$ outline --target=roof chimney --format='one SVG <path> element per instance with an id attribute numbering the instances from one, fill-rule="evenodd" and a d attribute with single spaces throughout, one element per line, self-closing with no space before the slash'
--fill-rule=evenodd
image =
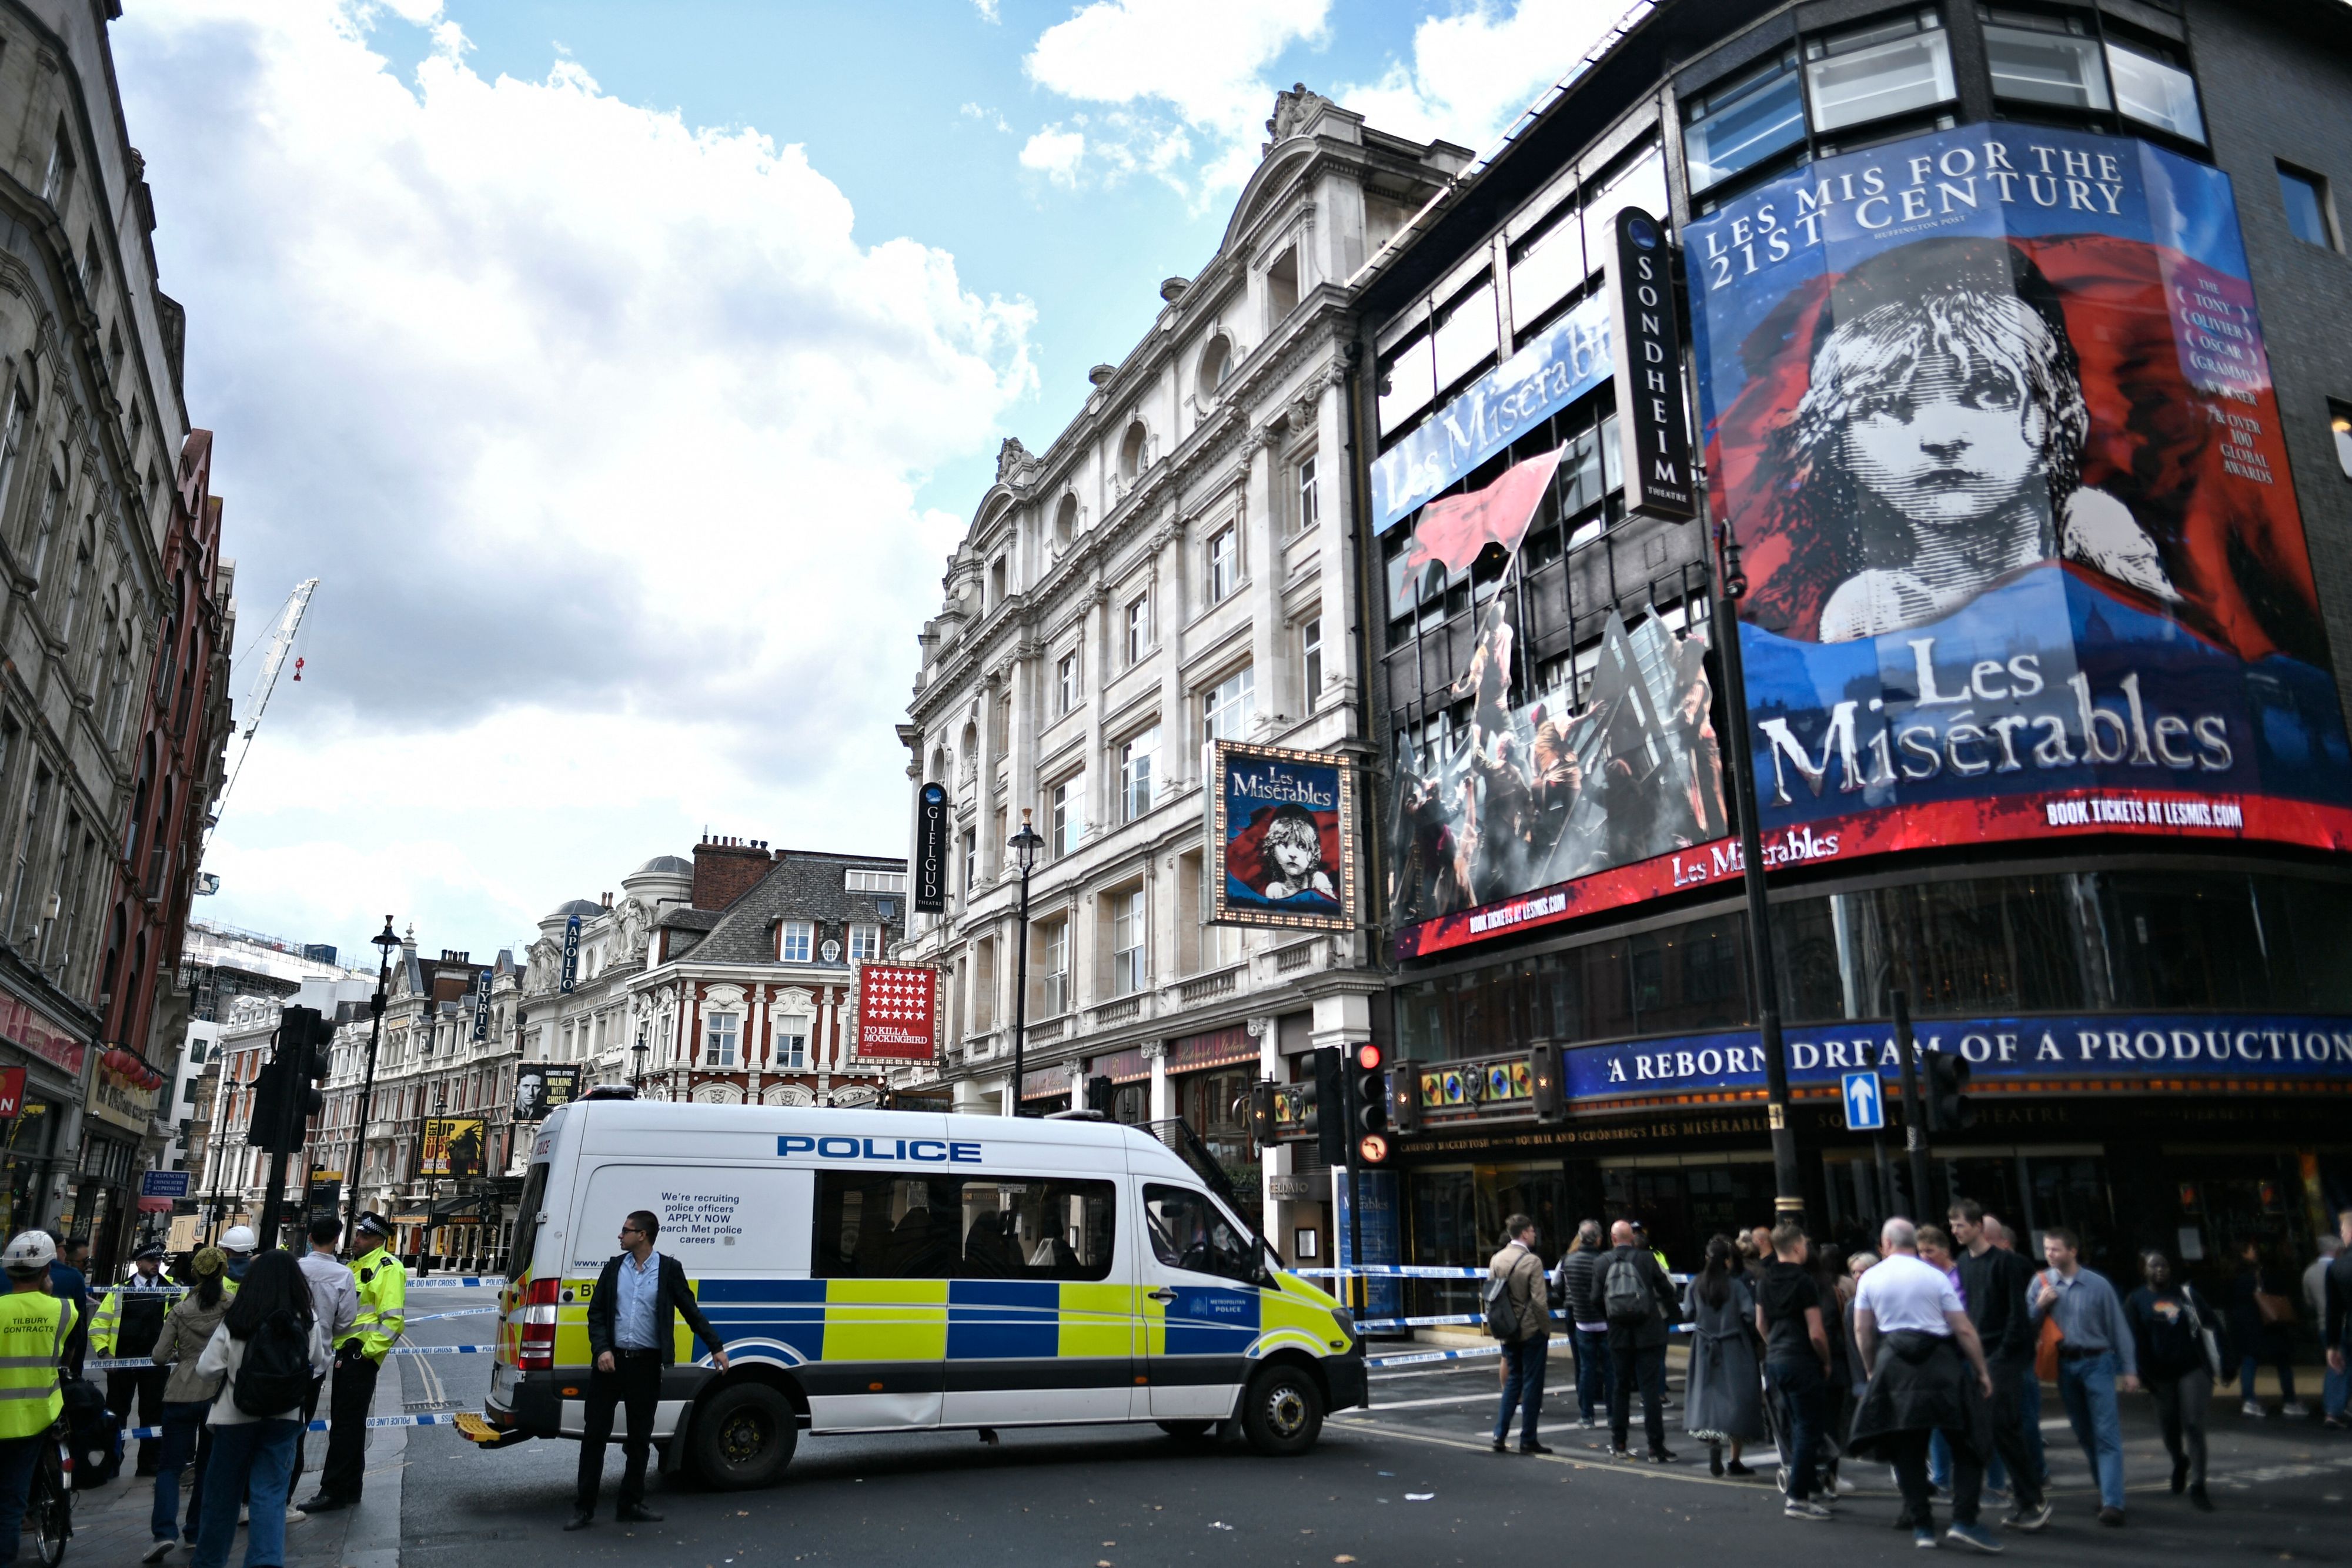
<path id="1" fill-rule="evenodd" d="M 694 857 L 695 871 L 691 893 L 691 906 L 698 910 L 715 911 L 724 909 L 761 879 L 770 862 L 767 852 L 730 837 L 709 838 L 697 845 Z"/>

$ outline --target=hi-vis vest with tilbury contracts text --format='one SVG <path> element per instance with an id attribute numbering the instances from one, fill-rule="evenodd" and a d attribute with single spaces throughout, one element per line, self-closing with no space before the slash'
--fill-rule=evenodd
<path id="1" fill-rule="evenodd" d="M 58 1420 L 63 1406 L 59 1369 L 64 1350 L 78 1316 L 74 1304 L 35 1290 L 0 1295 L 0 1440 L 30 1437 L 46 1430 Z"/>

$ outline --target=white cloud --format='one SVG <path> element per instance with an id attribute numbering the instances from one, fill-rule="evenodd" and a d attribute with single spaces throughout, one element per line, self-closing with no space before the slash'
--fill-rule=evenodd
<path id="1" fill-rule="evenodd" d="M 972 0 L 975 11 L 982 20 L 992 25 L 1000 23 L 1000 0 Z"/>
<path id="2" fill-rule="evenodd" d="M 1511 10 L 1480 0 L 1467 8 L 1444 16 L 1426 16 L 1414 29 L 1411 60 L 1395 60 L 1374 83 L 1341 88 L 1334 96 L 1378 129 L 1420 140 L 1442 138 L 1482 151 L 1546 89 L 1563 76 L 1625 10 L 1623 0 L 1522 0 Z"/>
<path id="3" fill-rule="evenodd" d="M 1032 134 L 1020 152 L 1019 160 L 1023 166 L 1045 175 L 1053 183 L 1067 187 L 1075 185 L 1087 144 L 1083 131 L 1065 130 L 1056 124 Z"/>
<path id="4" fill-rule="evenodd" d="M 1177 170 L 1196 150 L 1188 131 L 1200 134 L 1223 183 L 1232 183 L 1233 153 L 1245 148 L 1253 156 L 1275 91 L 1264 70 L 1292 46 L 1321 37 L 1329 0 L 1095 0 L 1042 34 L 1024 64 L 1032 81 L 1069 99 L 1119 107 L 1125 113 L 1102 117 L 1114 133 L 1093 138 L 1093 148 L 1111 177 L 1140 169 L 1183 187 Z"/>
<path id="5" fill-rule="evenodd" d="M 226 882 L 204 913 L 275 930 L 296 918 L 363 935 L 388 907 L 417 915 L 424 941 L 479 947 L 520 935 L 512 922 L 614 883 L 642 857 L 685 849 L 700 828 L 798 844 L 887 849 L 904 841 L 904 761 L 888 727 L 908 691 L 912 630 L 937 604 L 939 566 L 958 520 L 918 513 L 911 497 L 932 466 L 987 451 L 1005 407 L 1031 391 L 1030 310 L 963 289 L 951 256 L 907 238 L 861 244 L 847 200 L 803 154 L 751 131 L 704 131 L 603 94 L 584 64 L 558 59 L 541 82 L 477 75 L 436 4 L 196 0 L 174 8 L 137 6 L 111 30 L 131 125 L 149 157 L 165 287 L 188 307 L 190 410 L 218 434 L 215 466 L 248 639 L 297 577 L 320 574 L 302 687 L 282 687 L 208 863 Z M 407 82 L 369 48 L 372 29 L 425 26 L 434 51 Z"/>

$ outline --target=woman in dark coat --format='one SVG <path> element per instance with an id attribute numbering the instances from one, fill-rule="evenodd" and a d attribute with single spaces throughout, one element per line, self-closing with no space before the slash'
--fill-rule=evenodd
<path id="1" fill-rule="evenodd" d="M 2255 1380 L 2259 1364 L 2267 1360 L 2277 1371 L 2284 1400 L 2281 1414 L 2292 1419 L 2308 1413 L 2296 1396 L 2294 1377 L 2292 1339 L 2294 1284 L 2284 1272 L 2264 1261 L 2261 1241 L 2249 1238 L 2241 1247 L 2241 1266 L 2232 1280 L 2229 1319 L 2232 1348 L 2239 1358 L 2243 1416 L 2262 1418 L 2269 1413 L 2256 1397 Z M 2264 1320 L 2257 1295 L 2275 1296 L 2286 1301 L 2285 1315 L 2275 1322 Z"/>
<path id="2" fill-rule="evenodd" d="M 1711 1473 L 1744 1476 L 1752 1472 L 1741 1461 L 1743 1445 L 1765 1437 L 1759 1371 L 1750 1329 L 1756 1312 L 1755 1297 L 1729 1238 L 1718 1235 L 1707 1242 L 1705 1267 L 1687 1287 L 1685 1308 L 1694 1331 L 1686 1392 L 1685 1426 L 1689 1434 L 1709 1445 Z M 1721 1448 L 1727 1442 L 1731 1450 L 1727 1466 Z"/>

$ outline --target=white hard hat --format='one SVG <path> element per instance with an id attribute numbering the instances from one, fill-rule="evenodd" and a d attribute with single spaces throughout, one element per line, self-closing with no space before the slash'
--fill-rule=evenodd
<path id="1" fill-rule="evenodd" d="M 224 1250 L 235 1254 L 252 1254 L 257 1250 L 257 1239 L 255 1232 L 250 1227 L 240 1225 L 232 1228 L 221 1238 L 220 1245 Z"/>
<path id="2" fill-rule="evenodd" d="M 57 1256 L 56 1245 L 47 1234 L 39 1230 L 29 1230 L 14 1238 L 0 1254 L 0 1265 L 13 1277 L 28 1277 L 41 1273 L 54 1262 Z"/>

